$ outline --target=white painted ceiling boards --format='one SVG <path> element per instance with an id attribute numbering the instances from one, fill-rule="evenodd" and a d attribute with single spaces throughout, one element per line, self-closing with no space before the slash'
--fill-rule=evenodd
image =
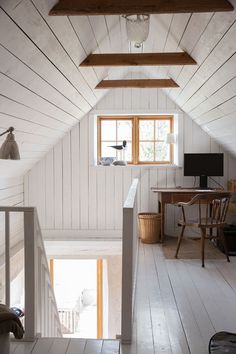
<path id="1" fill-rule="evenodd" d="M 22 157 L 21 161 L 5 161 L 0 163 L 1 174 L 23 174 L 37 161 L 73 126 L 90 110 L 107 91 L 93 89 L 103 79 L 114 79 L 129 77 L 172 78 L 180 87 L 166 90 L 167 94 L 205 130 L 234 155 L 236 155 L 236 54 L 236 11 L 217 13 L 151 15 L 151 23 L 150 34 L 141 51 L 146 52 L 162 52 L 187 51 L 198 63 L 194 66 L 156 67 L 137 68 L 137 73 L 131 68 L 83 68 L 78 65 L 91 53 L 133 52 L 128 42 L 126 35 L 124 19 L 119 16 L 97 16 L 49 17 L 48 13 L 57 0 L 0 0 L 0 133 L 10 126 L 14 126 Z M 234 7 L 236 0 L 230 0 Z"/>

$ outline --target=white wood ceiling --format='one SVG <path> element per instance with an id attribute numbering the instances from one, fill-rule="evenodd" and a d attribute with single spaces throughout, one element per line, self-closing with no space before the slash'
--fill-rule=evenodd
<path id="1" fill-rule="evenodd" d="M 134 51 L 127 40 L 124 19 L 118 16 L 49 17 L 48 13 L 57 0 L 0 0 L 0 133 L 10 126 L 15 126 L 17 140 L 20 146 L 22 160 L 17 162 L 13 161 L 0 162 L 1 175 L 16 174 L 23 174 L 38 160 L 74 125 L 93 107 L 106 91 L 93 89 L 100 80 L 108 78 L 112 79 L 141 76 L 156 78 L 171 77 L 179 84 L 179 88 L 165 90 L 170 97 L 199 124 L 236 156 L 236 54 L 236 12 L 168 15 L 151 15 L 150 35 L 140 51 L 151 52 L 187 51 L 197 62 L 197 66 L 149 68 L 80 68 L 79 64 L 91 53 L 127 52 Z M 236 7 L 236 0 L 230 2 Z"/>

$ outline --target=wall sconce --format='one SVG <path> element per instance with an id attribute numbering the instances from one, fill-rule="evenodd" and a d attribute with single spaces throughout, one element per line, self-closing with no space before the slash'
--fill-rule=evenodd
<path id="1" fill-rule="evenodd" d="M 14 129 L 15 128 L 11 127 L 4 132 L 0 134 L 0 136 L 4 136 L 3 135 L 8 133 L 8 134 L 0 149 L 0 159 L 4 159 L 19 160 L 20 158 L 20 156 L 18 146 L 15 140 L 15 137 L 13 133 Z"/>
<path id="2" fill-rule="evenodd" d="M 176 142 L 176 134 L 172 133 L 168 133 L 166 136 L 166 144 L 175 144 Z"/>

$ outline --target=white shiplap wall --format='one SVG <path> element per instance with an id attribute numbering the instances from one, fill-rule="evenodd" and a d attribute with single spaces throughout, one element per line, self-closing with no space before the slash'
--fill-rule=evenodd
<path id="1" fill-rule="evenodd" d="M 150 186 L 169 187 L 174 187 L 179 185 L 192 187 L 194 179 L 187 177 L 183 177 L 183 172 L 181 168 L 166 167 L 144 167 L 140 166 L 112 167 L 93 166 L 91 160 L 93 145 L 93 119 L 94 113 L 175 113 L 181 114 L 183 122 L 183 140 L 184 152 L 222 152 L 221 148 L 197 125 L 185 114 L 160 90 L 153 89 L 149 90 L 135 89 L 117 89 L 108 93 L 87 116 L 60 141 L 25 177 L 25 188 L 26 204 L 37 206 L 42 227 L 46 236 L 60 238 L 93 236 L 100 237 L 114 237 L 120 235 L 122 216 L 122 205 L 132 179 L 136 177 L 140 177 L 139 198 L 139 211 L 155 211 L 157 207 L 157 198 L 150 190 Z M 227 180 L 231 178 L 236 178 L 236 170 L 235 161 L 225 151 L 225 177 L 217 180 L 226 186 Z M 168 215 L 167 230 L 170 234 L 175 232 L 175 210 L 174 206 L 168 206 Z"/>
<path id="2" fill-rule="evenodd" d="M 23 184 L 23 177 L 6 179 L 5 177 L 4 179 L 0 177 L 0 205 L 3 206 L 22 206 L 24 201 Z"/>
<path id="3" fill-rule="evenodd" d="M 17 177 L 19 178 L 4 179 L 0 177 L 0 206 L 24 206 L 24 194 L 23 177 Z M 23 227 L 23 220 L 22 215 L 15 213 L 10 213 L 10 224 L 11 246 L 15 246 L 18 241 L 20 240 Z M 4 234 L 5 226 L 4 213 L 0 213 L 0 256 L 2 253 L 2 248 L 4 245 L 4 238 L 5 232 Z"/>
<path id="4" fill-rule="evenodd" d="M 20 251 L 22 247 L 21 240 L 22 242 L 23 220 L 23 216 L 16 213 L 10 213 L 10 233 L 11 237 L 10 239 L 12 256 L 15 256 L 11 264 L 11 279 L 13 279 L 18 275 L 22 268 L 22 253 L 18 251 Z M 15 178 L 7 179 L 0 178 L 0 206 L 24 206 L 24 194 L 23 177 L 19 178 Z M 0 300 L 3 301 L 3 297 L 4 285 L 5 282 L 4 277 L 4 270 L 3 266 L 4 262 L 5 240 L 5 218 L 4 213 L 0 213 Z"/>

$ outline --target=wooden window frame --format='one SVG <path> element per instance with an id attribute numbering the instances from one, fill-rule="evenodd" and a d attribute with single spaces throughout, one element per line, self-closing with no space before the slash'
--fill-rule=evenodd
<path id="1" fill-rule="evenodd" d="M 160 115 L 156 116 L 150 115 L 151 116 L 143 115 L 127 115 L 125 116 L 98 116 L 97 119 L 97 157 L 98 163 L 101 156 L 101 122 L 104 120 L 116 120 L 114 121 L 125 119 L 123 120 L 128 120 L 132 121 L 132 161 L 128 164 L 139 165 L 154 165 L 173 164 L 174 152 L 173 144 L 170 144 L 170 161 L 139 161 L 139 122 L 142 120 L 170 120 L 170 133 L 173 133 L 174 119 L 173 115 Z M 153 142 L 159 141 L 154 137 Z"/>

